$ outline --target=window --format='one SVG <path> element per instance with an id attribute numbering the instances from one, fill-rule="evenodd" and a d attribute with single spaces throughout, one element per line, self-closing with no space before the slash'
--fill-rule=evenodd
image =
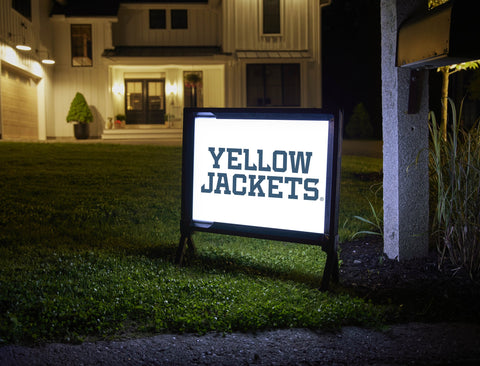
<path id="1" fill-rule="evenodd" d="M 203 90 L 202 83 L 203 75 L 202 71 L 185 71 L 184 74 L 184 107 L 203 107 Z"/>
<path id="2" fill-rule="evenodd" d="M 166 29 L 166 10 L 162 9 L 151 9 L 149 12 L 149 19 L 150 29 Z"/>
<path id="3" fill-rule="evenodd" d="M 263 0 L 262 18 L 263 22 L 263 34 L 281 34 L 281 7 L 280 0 Z"/>
<path id="4" fill-rule="evenodd" d="M 300 106 L 300 64 L 295 64 L 247 64 L 247 106 L 251 107 L 256 106 Z"/>
<path id="5" fill-rule="evenodd" d="M 12 0 L 12 8 L 14 9 L 21 14 L 26 18 L 30 20 L 32 20 L 31 7 L 31 0 Z"/>
<path id="6" fill-rule="evenodd" d="M 78 67 L 89 66 L 93 66 L 92 49 L 92 29 L 91 24 L 85 25 L 71 24 L 71 44 L 72 62 L 72 66 Z"/>
<path id="7" fill-rule="evenodd" d="M 188 15 L 187 10 L 171 10 L 171 28 L 174 29 L 187 29 L 188 27 Z"/>

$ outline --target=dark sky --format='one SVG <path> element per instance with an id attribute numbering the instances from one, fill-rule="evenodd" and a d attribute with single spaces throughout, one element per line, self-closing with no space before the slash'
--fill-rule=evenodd
<path id="1" fill-rule="evenodd" d="M 332 0 L 332 4 L 324 8 L 322 14 L 322 26 L 323 42 L 322 46 L 323 60 L 323 102 L 326 109 L 335 113 L 340 107 L 345 113 L 345 122 L 347 123 L 355 105 L 362 102 L 370 115 L 377 138 L 381 138 L 381 92 L 380 47 L 380 0 Z"/>

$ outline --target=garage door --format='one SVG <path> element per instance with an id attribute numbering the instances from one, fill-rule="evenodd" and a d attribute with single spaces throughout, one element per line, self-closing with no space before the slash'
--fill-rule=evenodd
<path id="1" fill-rule="evenodd" d="M 38 140 L 37 94 L 36 82 L 27 74 L 4 65 L 2 66 L 0 91 L 1 121 L 1 134 L 2 139 L 15 139 Z"/>

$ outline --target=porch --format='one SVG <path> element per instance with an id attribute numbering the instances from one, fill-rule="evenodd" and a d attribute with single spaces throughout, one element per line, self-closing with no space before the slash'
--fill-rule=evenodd
<path id="1" fill-rule="evenodd" d="M 178 142 L 178 144 L 182 144 L 182 129 L 175 126 L 171 128 L 155 125 L 126 125 L 128 127 L 120 128 L 105 129 L 101 136 L 102 140 L 148 140 L 162 142 L 160 141 Z"/>

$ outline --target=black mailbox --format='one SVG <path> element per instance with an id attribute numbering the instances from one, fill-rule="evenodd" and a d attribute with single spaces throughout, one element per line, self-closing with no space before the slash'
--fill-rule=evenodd
<path id="1" fill-rule="evenodd" d="M 400 27 L 398 32 L 397 53 L 397 66 L 413 68 L 433 68 L 480 59 L 480 28 L 478 24 L 478 13 L 475 6 L 479 4 L 479 0 L 453 0 L 448 3 L 434 9 L 425 14 L 407 19 Z"/>

